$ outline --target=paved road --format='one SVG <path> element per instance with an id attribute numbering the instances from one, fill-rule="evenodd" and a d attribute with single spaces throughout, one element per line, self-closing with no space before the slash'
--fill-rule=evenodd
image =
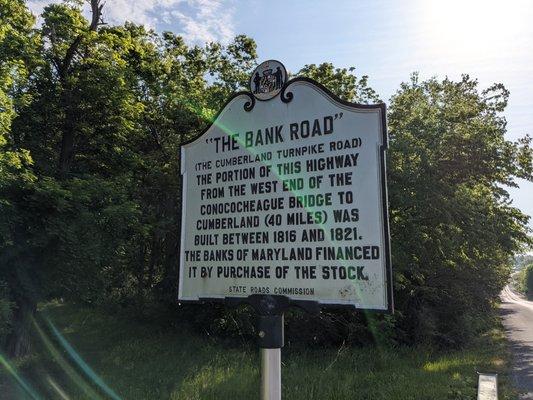
<path id="1" fill-rule="evenodd" d="M 514 292 L 507 286 L 503 291 L 501 296 L 502 300 L 501 309 L 504 323 L 513 353 L 513 377 L 516 388 L 521 392 L 520 400 L 533 400 L 533 302 L 525 300 Z"/>

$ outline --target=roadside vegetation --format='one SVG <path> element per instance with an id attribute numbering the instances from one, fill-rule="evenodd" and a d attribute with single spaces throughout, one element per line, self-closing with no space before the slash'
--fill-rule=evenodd
<path id="1" fill-rule="evenodd" d="M 59 298 L 68 305 L 49 309 L 51 320 L 107 383 L 127 398 L 214 398 L 217 390 L 229 395 L 215 398 L 250 398 L 257 388 L 257 358 L 251 344 L 253 334 L 252 315 L 248 310 L 228 310 L 216 305 L 177 306 L 180 210 L 180 145 L 202 132 L 231 93 L 247 87 L 249 75 L 258 61 L 254 39 L 241 35 L 228 44 L 191 45 L 171 32 L 157 33 L 140 24 L 102 24 L 102 0 L 91 0 L 88 20 L 77 0 L 45 6 L 38 25 L 23 0 L 0 0 L 0 338 L 3 358 L 43 390 L 46 371 L 62 387 L 73 389 L 61 366 L 43 349 L 33 321 L 40 321 L 41 330 L 51 333 L 37 307 Z M 415 398 L 473 398 L 476 368 L 502 371 L 506 363 L 500 347 L 500 336 L 491 334 L 499 293 L 509 280 L 514 255 L 532 243 L 526 214 L 511 206 L 505 187 L 514 187 L 518 178 L 533 180 L 533 152 L 529 136 L 513 142 L 506 139 L 505 111 L 510 93 L 499 83 L 483 88 L 467 74 L 457 80 L 408 76 L 391 99 L 380 99 L 365 76 L 356 75 L 356 70 L 326 63 L 305 65 L 293 74 L 313 77 L 346 101 L 369 103 L 387 100 L 390 143 L 387 160 L 395 308 L 395 315 L 373 315 L 345 310 L 327 310 L 317 316 L 291 312 L 286 315 L 288 341 L 284 376 L 288 398 L 379 398 L 378 390 L 406 400 L 419 387 Z M 180 329 L 162 330 L 149 324 L 154 310 L 162 310 Z M 104 307 L 115 310 L 112 318 L 98 311 Z"/>
<path id="2" fill-rule="evenodd" d="M 516 275 L 515 280 L 514 278 L 516 288 L 519 292 L 525 295 L 529 300 L 533 300 L 533 263 L 524 266 Z"/>
<path id="3" fill-rule="evenodd" d="M 259 360 L 257 348 L 247 340 L 234 339 L 230 340 L 199 333 L 189 326 L 177 322 L 172 326 L 163 326 L 153 322 L 137 321 L 130 315 L 109 314 L 93 308 L 82 308 L 76 305 L 49 305 L 39 312 L 36 319 L 35 355 L 18 362 L 20 376 L 38 399 L 72 398 L 81 399 L 115 398 L 134 400 L 167 399 L 182 400 L 216 400 L 220 399 L 247 400 L 259 397 Z M 500 326 L 495 321 L 492 327 L 462 350 L 436 351 L 426 347 L 384 346 L 380 345 L 357 347 L 342 345 L 324 348 L 311 348 L 293 343 L 283 349 L 283 398 L 297 400 L 341 400 L 366 399 L 399 400 L 472 399 L 476 397 L 477 371 L 500 373 L 500 399 L 514 399 L 506 373 L 508 361 L 508 355 Z M 21 399 L 32 399 L 4 373 L 0 390 L 4 393 L 17 393 Z M 60 343 L 65 340 L 73 349 Z M 83 363 L 90 365 L 90 372 Z"/>

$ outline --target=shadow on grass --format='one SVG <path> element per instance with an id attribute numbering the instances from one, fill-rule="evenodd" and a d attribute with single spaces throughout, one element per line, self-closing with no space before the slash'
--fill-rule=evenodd
<path id="1" fill-rule="evenodd" d="M 186 327 L 172 330 L 137 322 L 125 317 L 109 315 L 95 309 L 86 309 L 71 305 L 48 306 L 42 313 L 49 317 L 64 337 L 98 376 L 123 399 L 134 400 L 164 399 L 181 400 L 249 400 L 259 397 L 259 363 L 258 350 L 251 344 L 238 345 L 192 334 Z M 446 353 L 435 353 L 428 349 L 416 348 L 360 348 L 320 349 L 288 348 L 283 350 L 283 397 L 290 400 L 406 399 L 475 399 L 477 370 L 504 372 L 506 367 L 502 348 L 491 338 L 492 345 L 483 344 L 471 349 Z M 50 338 L 58 354 L 53 354 L 36 339 L 37 356 L 21 368 L 28 380 L 45 399 L 61 398 L 60 391 L 71 399 L 108 398 L 55 339 Z M 73 379 L 66 369 L 65 362 L 82 378 Z M 88 385 L 97 396 L 92 396 L 82 385 Z M 511 398 L 503 394 L 500 399 Z"/>

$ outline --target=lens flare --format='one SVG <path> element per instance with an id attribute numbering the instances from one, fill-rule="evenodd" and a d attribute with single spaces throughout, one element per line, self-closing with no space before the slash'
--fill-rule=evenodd
<path id="1" fill-rule="evenodd" d="M 59 342 L 67 352 L 72 359 L 89 378 L 110 397 L 114 400 L 121 400 L 121 398 L 108 386 L 105 383 L 90 367 L 81 357 L 61 334 L 49 319 L 46 319 L 46 321 Z"/>
<path id="2" fill-rule="evenodd" d="M 49 376 L 47 377 L 47 381 L 50 385 L 60 397 L 63 400 L 70 400 L 70 398 L 56 382 Z"/>
<path id="3" fill-rule="evenodd" d="M 84 380 L 69 364 L 55 347 L 49 338 L 48 338 L 35 319 L 33 319 L 33 324 L 38 334 L 46 348 L 49 351 L 53 358 L 72 381 L 86 394 L 89 399 L 102 400 L 102 399 L 95 390 L 90 387 Z"/>
<path id="4" fill-rule="evenodd" d="M 9 362 L 7 358 L 0 353 L 0 363 L 6 370 L 15 380 L 18 384 L 32 399 L 37 400 L 42 399 L 32 387 L 29 383 L 25 382 L 23 378 L 19 374 L 16 370 Z"/>

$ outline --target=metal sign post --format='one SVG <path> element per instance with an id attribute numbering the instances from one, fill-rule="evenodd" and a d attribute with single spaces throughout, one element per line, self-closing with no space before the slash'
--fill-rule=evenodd
<path id="1" fill-rule="evenodd" d="M 285 296 L 269 295 L 251 295 L 244 302 L 253 307 L 257 315 L 256 323 L 257 337 L 257 342 L 260 349 L 261 363 L 261 367 L 260 371 L 261 377 L 260 400 L 281 400 L 281 349 L 284 345 L 284 313 L 289 307 L 294 306 L 299 308 L 308 313 L 315 314 L 319 313 L 320 307 L 317 302 L 301 302 L 292 300 Z M 236 301 L 228 300 L 227 303 L 230 306 L 240 304 Z"/>
<path id="2" fill-rule="evenodd" d="M 276 315 L 272 316 L 258 316 L 258 333 L 261 356 L 261 400 L 281 400 L 281 349 L 284 345 L 284 338 L 283 315 Z"/>
<path id="3" fill-rule="evenodd" d="M 261 348 L 261 393 L 260 400 L 281 400 L 281 348 L 271 349 Z"/>
<path id="4" fill-rule="evenodd" d="M 284 345 L 284 320 L 283 311 L 289 306 L 290 302 L 287 298 L 280 296 L 251 296 L 250 303 L 258 314 L 256 324 L 258 341 L 258 345 L 260 349 L 261 363 L 261 392 L 260 400 L 281 400 L 281 349 Z"/>

